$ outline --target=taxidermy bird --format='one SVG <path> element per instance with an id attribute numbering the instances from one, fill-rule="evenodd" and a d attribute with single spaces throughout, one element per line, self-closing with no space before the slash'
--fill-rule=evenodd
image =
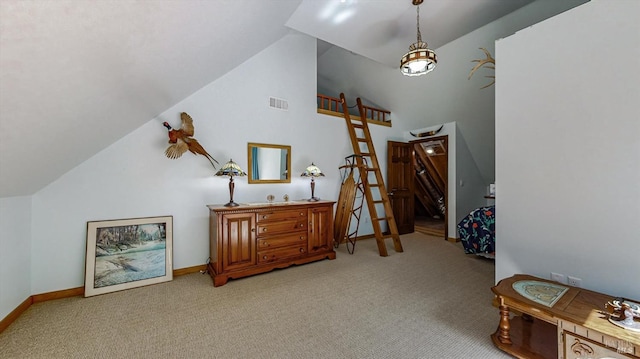
<path id="1" fill-rule="evenodd" d="M 180 129 L 173 129 L 167 122 L 163 122 L 163 124 L 168 130 L 169 143 L 170 145 L 165 152 L 166 156 L 171 159 L 175 159 L 181 157 L 187 150 L 196 155 L 202 155 L 206 157 L 215 169 L 216 168 L 214 162 L 218 163 L 200 144 L 194 137 L 193 139 L 194 132 L 193 119 L 186 113 L 182 111 L 181 116 L 182 125 Z"/>

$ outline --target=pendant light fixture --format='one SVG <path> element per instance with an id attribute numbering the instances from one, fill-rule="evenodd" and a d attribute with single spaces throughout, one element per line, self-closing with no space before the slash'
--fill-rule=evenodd
<path id="1" fill-rule="evenodd" d="M 400 64 L 400 69 L 403 75 L 410 76 L 418 76 L 423 75 L 433 70 L 437 63 L 437 57 L 434 51 L 428 48 L 427 43 L 422 41 L 420 30 L 419 9 L 419 5 L 422 4 L 423 0 L 412 0 L 412 4 L 416 6 L 417 16 L 417 42 L 410 45 L 409 50 L 402 58 Z"/>

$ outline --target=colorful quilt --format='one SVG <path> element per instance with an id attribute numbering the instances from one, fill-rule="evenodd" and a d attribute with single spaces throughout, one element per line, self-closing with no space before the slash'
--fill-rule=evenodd
<path id="1" fill-rule="evenodd" d="M 461 220 L 457 226 L 458 230 L 465 253 L 473 253 L 477 254 L 486 253 L 491 255 L 495 254 L 495 206 L 488 206 L 475 209 L 467 216 Z"/>

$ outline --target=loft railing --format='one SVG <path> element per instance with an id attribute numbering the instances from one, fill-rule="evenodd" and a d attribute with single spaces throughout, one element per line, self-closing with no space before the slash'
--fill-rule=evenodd
<path id="1" fill-rule="evenodd" d="M 319 94 L 317 96 L 318 108 L 318 112 L 325 114 L 339 117 L 343 117 L 343 110 L 341 100 L 337 98 Z M 369 123 L 391 126 L 390 110 L 388 111 L 368 106 L 363 106 L 365 113 L 365 117 Z"/>
<path id="2" fill-rule="evenodd" d="M 317 95 L 318 103 L 318 109 L 326 110 L 333 112 L 338 112 L 342 113 L 343 112 L 342 108 L 341 99 L 319 94 Z"/>

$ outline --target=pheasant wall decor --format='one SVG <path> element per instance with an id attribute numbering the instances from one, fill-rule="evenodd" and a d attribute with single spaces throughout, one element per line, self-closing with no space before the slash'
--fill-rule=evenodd
<path id="1" fill-rule="evenodd" d="M 182 123 L 180 129 L 173 129 L 167 122 L 163 122 L 163 124 L 168 130 L 169 143 L 170 145 L 165 152 L 166 156 L 171 159 L 176 159 L 182 156 L 187 150 L 196 155 L 202 155 L 206 157 L 215 169 L 216 167 L 214 163 L 218 163 L 200 144 L 194 137 L 193 139 L 194 131 L 193 120 L 187 113 L 183 112 L 180 114 Z"/>

